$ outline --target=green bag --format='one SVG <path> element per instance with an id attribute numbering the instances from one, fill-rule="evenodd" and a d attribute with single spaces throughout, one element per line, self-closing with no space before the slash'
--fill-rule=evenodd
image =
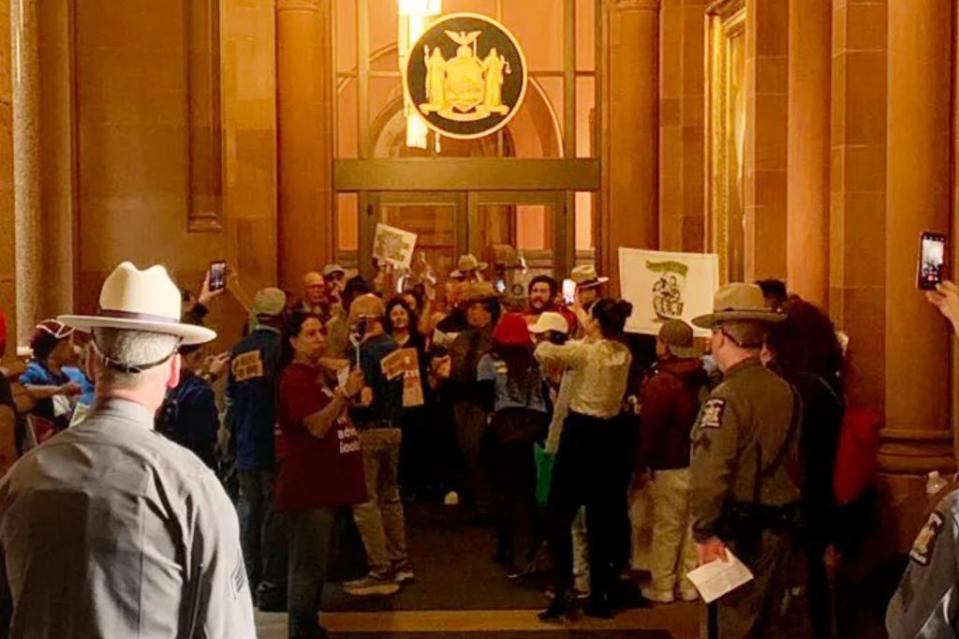
<path id="1" fill-rule="evenodd" d="M 539 506 L 546 506 L 549 498 L 555 454 L 547 452 L 541 445 L 537 444 L 534 447 L 534 453 L 536 469 L 536 501 Z"/>

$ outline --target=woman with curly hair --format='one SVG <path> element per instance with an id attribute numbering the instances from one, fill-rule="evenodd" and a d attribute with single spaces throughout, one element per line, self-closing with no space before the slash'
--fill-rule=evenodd
<path id="1" fill-rule="evenodd" d="M 426 493 L 435 479 L 436 459 L 430 445 L 434 438 L 429 431 L 429 408 L 428 404 L 426 340 L 420 331 L 418 315 L 405 296 L 396 295 L 386 303 L 384 326 L 386 333 L 393 337 L 400 349 L 411 348 L 416 351 L 419 365 L 419 379 L 404 380 L 404 398 L 401 422 L 402 438 L 399 467 L 399 480 L 406 500 L 414 499 Z M 410 393 L 408 387 L 410 383 L 418 385 L 420 393 Z"/>
<path id="2" fill-rule="evenodd" d="M 801 493 L 810 574 L 808 587 L 811 616 L 816 637 L 830 638 L 830 603 L 826 564 L 833 564 L 837 555 L 840 514 L 833 492 L 833 473 L 845 408 L 841 371 L 843 363 L 842 350 L 833 324 L 828 316 L 813 304 L 794 298 L 785 304 L 786 320 L 772 327 L 767 335 L 762 357 L 765 364 L 783 376 L 799 393 L 803 407 L 801 454 L 804 464 L 804 478 Z"/>

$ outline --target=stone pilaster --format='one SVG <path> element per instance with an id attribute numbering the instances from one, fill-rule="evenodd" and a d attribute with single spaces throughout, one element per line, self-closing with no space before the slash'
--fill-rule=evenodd
<path id="1" fill-rule="evenodd" d="M 600 268 L 612 277 L 611 292 L 615 293 L 618 287 L 618 250 L 620 246 L 639 248 L 658 248 L 658 239 L 659 57 L 659 0 L 607 0 L 604 6 L 605 31 L 607 40 L 605 67 L 607 80 L 604 89 L 605 124 L 603 157 L 604 191 L 600 245 Z"/>
<path id="2" fill-rule="evenodd" d="M 0 0 L 0 307 L 7 316 L 7 347 L 6 359 L 10 360 L 16 355 L 17 321 L 16 234 L 16 216 L 14 208 L 13 141 L 13 116 L 11 33 L 11 4 L 9 0 Z"/>
<path id="3" fill-rule="evenodd" d="M 9 345 L 26 344 L 37 321 L 41 319 L 40 299 L 42 267 L 42 241 L 39 124 L 39 61 L 37 35 L 38 23 L 38 8 L 36 3 L 13 2 L 11 6 L 12 44 L 11 71 L 12 93 L 12 121 L 13 160 L 12 164 L 15 192 L 16 288 L 17 340 Z"/>

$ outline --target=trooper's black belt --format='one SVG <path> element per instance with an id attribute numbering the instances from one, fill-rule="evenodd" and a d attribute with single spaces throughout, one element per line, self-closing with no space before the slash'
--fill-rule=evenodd
<path id="1" fill-rule="evenodd" d="M 774 532 L 786 532 L 802 528 L 802 515 L 799 501 L 779 506 L 770 505 L 754 502 L 741 502 L 729 500 L 725 505 L 722 519 L 735 530 L 749 529 L 755 530 L 770 530 Z"/>

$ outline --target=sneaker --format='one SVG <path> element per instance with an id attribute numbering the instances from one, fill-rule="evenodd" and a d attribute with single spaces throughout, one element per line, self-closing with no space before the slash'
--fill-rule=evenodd
<path id="1" fill-rule="evenodd" d="M 641 593 L 644 598 L 655 603 L 667 604 L 675 602 L 675 597 L 672 591 L 662 591 L 649 588 L 642 588 Z"/>
<path id="2" fill-rule="evenodd" d="M 395 594 L 399 589 L 399 585 L 394 579 L 387 576 L 381 576 L 371 573 L 360 579 L 347 582 L 343 585 L 343 590 L 347 593 L 354 596 L 387 595 Z"/>
<path id="3" fill-rule="evenodd" d="M 412 566 L 408 563 L 404 562 L 404 563 L 397 565 L 394 569 L 395 582 L 400 585 L 408 585 L 414 582 L 415 576 Z"/>

